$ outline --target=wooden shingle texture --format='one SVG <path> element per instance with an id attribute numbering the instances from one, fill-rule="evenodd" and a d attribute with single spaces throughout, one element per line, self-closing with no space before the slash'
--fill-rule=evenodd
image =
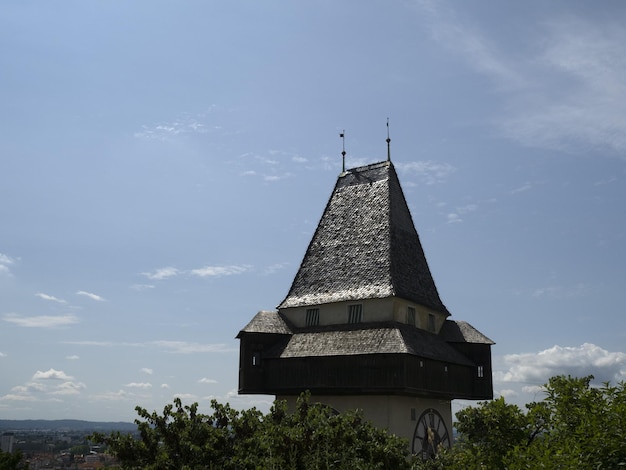
<path id="1" fill-rule="evenodd" d="M 383 162 L 350 170 L 340 175 L 317 228 L 287 296 L 278 308 L 285 308 L 395 296 L 409 300 L 448 315 L 448 311 L 440 299 L 396 173 L 392 162 Z"/>

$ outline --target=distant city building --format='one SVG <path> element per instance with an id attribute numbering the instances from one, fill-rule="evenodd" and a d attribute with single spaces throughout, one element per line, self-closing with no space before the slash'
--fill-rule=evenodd
<path id="1" fill-rule="evenodd" d="M 6 452 L 10 453 L 13 452 L 14 442 L 15 444 L 15 438 L 13 433 L 5 432 L 0 437 L 0 450 L 2 450 L 2 452 Z"/>
<path id="2" fill-rule="evenodd" d="M 450 313 L 440 299 L 394 167 L 389 158 L 384 162 L 347 170 L 341 173 L 287 296 L 274 311 L 261 311 L 236 335 L 240 340 L 239 394 L 272 394 L 293 406 L 300 393 L 309 389 L 314 401 L 326 404 L 338 411 L 358 408 L 375 424 L 409 440 L 411 451 L 424 457 L 432 456 L 440 446 L 450 446 L 452 441 L 451 399 L 489 399 L 493 398 L 491 354 L 492 341 L 466 322 L 449 320 Z"/>

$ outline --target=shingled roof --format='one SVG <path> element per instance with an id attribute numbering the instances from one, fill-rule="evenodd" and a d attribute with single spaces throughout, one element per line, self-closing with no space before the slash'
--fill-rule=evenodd
<path id="1" fill-rule="evenodd" d="M 448 315 L 448 311 L 440 299 L 394 167 L 391 162 L 383 162 L 349 170 L 340 175 L 328 203 L 287 296 L 278 308 L 297 307 L 335 302 L 397 296 Z"/>
<path id="2" fill-rule="evenodd" d="M 406 354 L 464 365 L 472 365 L 472 362 L 444 341 L 438 335 L 400 323 L 392 322 L 351 325 L 337 325 L 326 327 L 299 329 L 286 341 L 273 350 L 269 357 L 273 356 L 282 358 L 299 357 L 313 357 L 376 354 Z"/>
<path id="3" fill-rule="evenodd" d="M 440 333 L 444 340 L 450 343 L 464 343 L 487 344 L 492 345 L 496 343 L 483 334 L 466 321 L 458 321 L 446 320 L 444 323 Z"/>

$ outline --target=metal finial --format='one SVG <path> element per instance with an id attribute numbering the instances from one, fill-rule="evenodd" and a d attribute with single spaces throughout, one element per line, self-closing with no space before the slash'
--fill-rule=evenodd
<path id="1" fill-rule="evenodd" d="M 391 141 L 389 133 L 389 118 L 387 118 L 387 140 L 386 138 L 388 154 L 387 157 L 387 161 L 390 161 L 390 143 Z"/>
<path id="2" fill-rule="evenodd" d="M 345 172 L 345 157 L 346 153 L 345 148 L 345 130 L 343 130 L 339 135 L 342 140 L 342 153 L 341 151 L 342 159 L 342 172 Z"/>

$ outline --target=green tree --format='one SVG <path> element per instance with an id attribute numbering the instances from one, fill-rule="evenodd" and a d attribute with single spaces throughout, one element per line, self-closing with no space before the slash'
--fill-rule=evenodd
<path id="1" fill-rule="evenodd" d="M 599 387 L 590 386 L 593 376 L 581 378 L 558 376 L 550 379 L 546 387 L 546 399 L 540 403 L 527 404 L 529 415 L 540 416 L 545 422 L 542 430 L 528 446 L 518 446 L 507 460 L 509 469 L 536 468 L 565 469 L 609 469 L 626 468 L 626 385 L 622 382 L 615 386 L 606 383 Z"/>
<path id="2" fill-rule="evenodd" d="M 565 470 L 626 468 L 626 385 L 622 382 L 612 387 L 608 383 L 595 388 L 591 384 L 593 377 L 576 378 L 568 376 L 555 376 L 545 386 L 546 397 L 543 401 L 527 404 L 525 413 L 515 405 L 506 404 L 503 398 L 481 403 L 476 407 L 469 407 L 457 412 L 457 426 L 460 436 L 452 449 L 441 453 L 431 461 L 416 463 L 416 468 L 432 470 L 454 469 L 554 469 Z"/>
<path id="3" fill-rule="evenodd" d="M 91 439 L 105 444 L 125 469 L 143 468 L 148 469 L 317 469 L 401 469 L 410 467 L 406 441 L 374 427 L 357 412 L 337 414 L 327 407 L 310 403 L 310 396 L 306 394 L 298 398 L 295 412 L 289 413 L 285 402 L 276 401 L 267 416 L 255 409 L 239 411 L 213 400 L 211 404 L 213 412 L 208 415 L 198 413 L 198 405 L 183 406 L 179 398 L 166 406 L 161 414 L 136 407 L 139 438 L 117 432 L 108 435 L 94 434 Z"/>
<path id="4" fill-rule="evenodd" d="M 28 469 L 28 464 L 23 462 L 22 461 L 22 451 L 18 450 L 14 452 L 4 452 L 0 449 L 0 470 Z"/>

